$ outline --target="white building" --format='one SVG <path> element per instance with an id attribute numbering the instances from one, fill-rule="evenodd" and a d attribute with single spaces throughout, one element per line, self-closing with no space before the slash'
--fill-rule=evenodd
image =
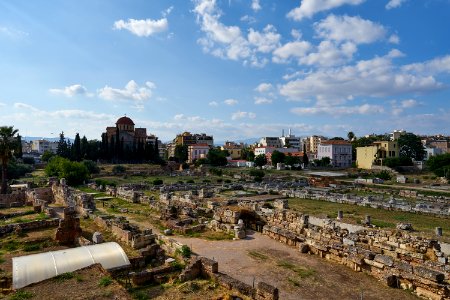
<path id="1" fill-rule="evenodd" d="M 264 137 L 262 138 L 261 138 L 259 143 L 260 147 L 269 147 L 280 148 L 282 147 L 280 139 L 277 137 Z"/>
<path id="2" fill-rule="evenodd" d="M 349 142 L 341 140 L 330 140 L 321 142 L 318 146 L 317 159 L 321 159 L 325 157 L 329 157 L 331 161 L 331 165 L 335 167 L 348 168 L 352 166 L 352 146 Z"/>
<path id="3" fill-rule="evenodd" d="M 299 149 L 295 148 L 285 148 L 267 147 L 256 147 L 254 150 L 255 157 L 256 156 L 261 154 L 265 155 L 273 153 L 275 151 L 276 151 L 287 154 L 290 153 L 297 153 Z"/>
<path id="4" fill-rule="evenodd" d="M 46 151 L 50 151 L 54 153 L 56 153 L 58 146 L 58 142 L 51 142 L 47 140 L 43 139 L 39 139 L 41 140 L 36 140 L 32 141 L 31 150 L 40 154 L 44 153 Z"/>
<path id="5" fill-rule="evenodd" d="M 299 150 L 302 150 L 302 141 L 301 137 L 296 137 L 295 135 L 291 134 L 291 129 L 289 129 L 289 131 L 288 135 L 284 135 L 284 131 L 283 129 L 282 135 L 279 139 L 282 147 L 286 147 L 295 148 Z"/>
<path id="6" fill-rule="evenodd" d="M 188 162 L 191 163 L 198 159 L 205 158 L 206 158 L 210 148 L 208 144 L 194 144 L 188 146 Z"/>
<path id="7" fill-rule="evenodd" d="M 430 158 L 432 156 L 443 154 L 444 154 L 444 152 L 441 148 L 431 147 L 425 147 L 426 154 L 424 158 L 426 160 Z"/>

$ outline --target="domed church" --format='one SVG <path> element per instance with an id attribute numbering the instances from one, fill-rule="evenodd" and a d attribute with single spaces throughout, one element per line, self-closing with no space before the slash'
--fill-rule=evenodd
<path id="1" fill-rule="evenodd" d="M 147 132 L 146 128 L 135 128 L 135 124 L 128 116 L 123 116 L 117 120 L 115 127 L 106 127 L 106 134 L 108 143 L 110 143 L 112 138 L 116 141 L 118 140 L 122 142 L 124 147 L 128 146 L 131 147 L 140 143 L 153 142 L 155 138 L 154 136 L 147 136 Z"/>

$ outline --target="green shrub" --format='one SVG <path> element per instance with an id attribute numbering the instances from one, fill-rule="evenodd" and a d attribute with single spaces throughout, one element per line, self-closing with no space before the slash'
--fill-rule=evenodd
<path id="1" fill-rule="evenodd" d="M 196 182 L 192 179 L 190 179 L 185 182 L 187 183 L 194 183 Z"/>
<path id="2" fill-rule="evenodd" d="M 111 284 L 114 281 L 108 276 L 104 276 L 106 277 L 102 277 L 99 282 L 99 286 L 105 287 Z"/>
<path id="3" fill-rule="evenodd" d="M 24 164 L 32 165 L 35 164 L 35 160 L 34 157 L 23 157 L 22 160 Z"/>
<path id="4" fill-rule="evenodd" d="M 83 160 L 82 162 L 86 167 L 88 170 L 90 174 L 96 174 L 100 173 L 100 169 L 94 161 L 90 160 Z"/>
<path id="5" fill-rule="evenodd" d="M 392 178 L 391 174 L 387 171 L 385 170 L 384 170 L 380 171 L 381 172 L 375 174 L 376 177 L 384 180 L 390 180 Z"/>
<path id="6" fill-rule="evenodd" d="M 126 168 L 124 166 L 120 165 L 115 165 L 112 170 L 113 173 L 116 174 L 122 174 L 126 172 Z"/>
<path id="7" fill-rule="evenodd" d="M 227 179 L 226 178 L 225 183 L 231 183 L 231 180 L 229 179 Z"/>
<path id="8" fill-rule="evenodd" d="M 223 171 L 221 169 L 215 168 L 210 168 L 209 171 L 211 174 L 218 176 L 222 176 L 223 175 Z"/>
<path id="9" fill-rule="evenodd" d="M 161 179 L 156 179 L 152 181 L 153 185 L 162 185 L 163 184 L 163 180 Z"/>
<path id="10" fill-rule="evenodd" d="M 263 170 L 256 169 L 252 169 L 251 171 L 250 169 L 250 176 L 258 177 L 262 177 L 261 178 L 265 176 L 265 174 Z"/>
<path id="11" fill-rule="evenodd" d="M 190 248 L 186 245 L 183 245 L 180 250 L 180 253 L 183 258 L 190 258 L 192 253 Z"/>
<path id="12" fill-rule="evenodd" d="M 9 299 L 12 300 L 19 300 L 30 299 L 34 296 L 33 293 L 26 291 L 22 290 L 18 290 L 18 291 L 11 295 Z"/>
<path id="13" fill-rule="evenodd" d="M 51 158 L 45 169 L 46 176 L 56 176 L 59 178 L 65 178 L 68 185 L 77 185 L 81 184 L 88 179 L 90 175 L 89 171 L 86 166 L 82 163 L 78 162 L 73 162 L 65 158 L 57 156 Z"/>
<path id="14" fill-rule="evenodd" d="M 254 181 L 257 182 L 262 182 L 263 178 L 262 180 L 262 177 L 256 176 L 258 177 L 254 177 Z"/>
<path id="15" fill-rule="evenodd" d="M 37 251 L 41 249 L 41 245 L 39 244 L 26 244 L 23 248 L 24 251 L 27 252 Z"/>

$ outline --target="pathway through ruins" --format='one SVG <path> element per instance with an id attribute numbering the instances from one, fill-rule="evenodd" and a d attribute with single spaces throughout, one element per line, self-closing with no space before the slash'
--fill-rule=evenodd
<path id="1" fill-rule="evenodd" d="M 251 285 L 255 282 L 263 281 L 278 287 L 280 291 L 280 299 L 365 299 L 417 299 L 417 297 L 403 290 L 386 287 L 374 278 L 360 272 L 355 272 L 346 267 L 309 254 L 302 254 L 294 248 L 280 243 L 256 232 L 251 232 L 246 239 L 233 241 L 208 241 L 197 238 L 187 238 L 175 236 L 175 239 L 191 247 L 196 254 L 215 259 L 219 264 L 219 270 L 246 283 Z M 302 267 L 306 270 L 312 270 L 312 276 L 308 271 L 297 273 L 292 270 L 292 266 Z"/>

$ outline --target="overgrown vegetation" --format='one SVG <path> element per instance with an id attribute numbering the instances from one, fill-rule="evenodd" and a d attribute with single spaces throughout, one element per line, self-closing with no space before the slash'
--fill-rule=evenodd
<path id="1" fill-rule="evenodd" d="M 19 290 L 13 294 L 8 298 L 11 300 L 21 300 L 30 299 L 34 297 L 33 293 L 27 291 L 21 290 Z"/>
<path id="2" fill-rule="evenodd" d="M 283 268 L 288 269 L 292 271 L 298 276 L 303 279 L 311 276 L 314 274 L 315 274 L 315 270 L 298 266 L 297 266 L 290 262 L 286 260 L 281 260 L 276 264 L 279 266 Z"/>
<path id="3" fill-rule="evenodd" d="M 46 176 L 56 176 L 59 178 L 65 178 L 68 184 L 73 186 L 81 184 L 89 178 L 90 174 L 88 169 L 83 163 L 72 161 L 68 159 L 58 156 L 54 156 L 56 157 L 51 158 L 45 169 Z"/>
<path id="4" fill-rule="evenodd" d="M 111 284 L 112 284 L 113 281 L 111 277 L 107 276 L 105 276 L 101 278 L 99 282 L 99 286 L 105 287 Z"/>
<path id="5" fill-rule="evenodd" d="M 256 259 L 261 260 L 267 260 L 268 258 L 268 256 L 260 252 L 253 250 L 249 251 L 248 250 L 248 255 Z"/>

